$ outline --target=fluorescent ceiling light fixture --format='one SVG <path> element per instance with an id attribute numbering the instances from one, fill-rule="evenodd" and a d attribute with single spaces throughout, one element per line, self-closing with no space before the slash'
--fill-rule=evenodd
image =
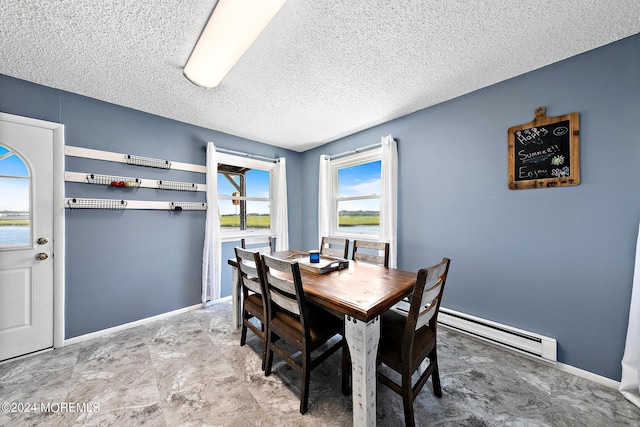
<path id="1" fill-rule="evenodd" d="M 216 87 L 244 54 L 257 38 L 287 0 L 219 0 L 187 63 L 184 68 L 184 76 L 197 85 L 208 88 Z"/>

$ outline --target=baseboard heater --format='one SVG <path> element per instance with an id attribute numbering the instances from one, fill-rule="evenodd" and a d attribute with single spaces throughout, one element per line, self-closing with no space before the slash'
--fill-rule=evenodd
<path id="1" fill-rule="evenodd" d="M 557 343 L 555 339 L 529 332 L 446 308 L 441 307 L 438 316 L 438 323 L 443 326 L 451 328 L 458 331 L 524 354 L 551 362 L 557 362 Z"/>

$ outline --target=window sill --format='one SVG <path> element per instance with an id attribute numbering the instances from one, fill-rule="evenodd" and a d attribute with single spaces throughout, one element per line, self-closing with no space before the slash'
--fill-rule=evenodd
<path id="1" fill-rule="evenodd" d="M 275 233 L 270 230 L 264 229 L 266 230 L 225 230 L 221 231 L 221 242 L 225 243 L 228 242 L 239 242 L 243 238 L 249 238 L 266 236 L 275 237 Z"/>
<path id="2" fill-rule="evenodd" d="M 343 232 L 332 232 L 329 237 L 348 238 L 349 240 L 358 239 L 368 240 L 375 241 L 380 240 L 380 233 L 355 232 L 349 232 L 351 233 Z"/>

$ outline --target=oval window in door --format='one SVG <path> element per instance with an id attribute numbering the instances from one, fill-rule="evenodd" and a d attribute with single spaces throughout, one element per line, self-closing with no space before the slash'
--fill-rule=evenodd
<path id="1" fill-rule="evenodd" d="M 0 249 L 8 247 L 23 246 L 29 245 L 31 240 L 30 201 L 30 179 L 29 168 L 20 156 L 10 148 L 0 143 Z"/>

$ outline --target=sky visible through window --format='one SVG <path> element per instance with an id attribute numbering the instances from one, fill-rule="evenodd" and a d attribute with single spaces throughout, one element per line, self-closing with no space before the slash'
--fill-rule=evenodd
<path id="1" fill-rule="evenodd" d="M 0 211 L 6 210 L 13 211 L 29 211 L 29 190 L 28 169 L 20 157 L 15 154 L 8 154 L 11 152 L 5 147 L 0 144 L 0 176 L 23 177 L 26 179 L 4 178 L 0 178 Z M 2 157 L 8 155 L 7 157 Z"/>
<path id="2" fill-rule="evenodd" d="M 355 196 L 380 195 L 381 169 L 381 161 L 372 162 L 344 168 L 338 170 L 338 185 L 339 197 L 350 197 Z M 349 202 L 349 210 L 370 210 L 379 211 L 379 198 L 372 200 L 355 200 Z"/>
<path id="3" fill-rule="evenodd" d="M 381 161 L 372 162 L 339 169 L 338 178 L 340 197 L 380 195 Z M 247 197 L 269 198 L 269 171 L 252 169 L 246 173 Z M 357 200 L 348 202 L 348 209 L 353 210 L 379 210 L 379 199 L 373 200 Z M 236 190 L 223 174 L 218 174 L 218 194 L 231 196 Z M 248 203 L 249 214 L 269 214 L 269 207 L 268 203 Z M 220 215 L 231 215 L 238 214 L 238 207 L 229 201 L 221 201 L 220 206 Z"/>
<path id="4" fill-rule="evenodd" d="M 246 172 L 246 183 L 247 197 L 269 198 L 269 171 L 253 169 Z M 230 196 L 237 190 L 228 180 L 224 175 L 219 173 L 218 176 L 218 194 Z M 247 203 L 248 214 L 269 214 L 269 204 L 265 202 Z M 229 215 L 238 214 L 238 206 L 231 203 L 231 201 L 225 201 L 220 204 L 220 215 Z M 236 177 L 237 184 L 239 182 Z"/>

